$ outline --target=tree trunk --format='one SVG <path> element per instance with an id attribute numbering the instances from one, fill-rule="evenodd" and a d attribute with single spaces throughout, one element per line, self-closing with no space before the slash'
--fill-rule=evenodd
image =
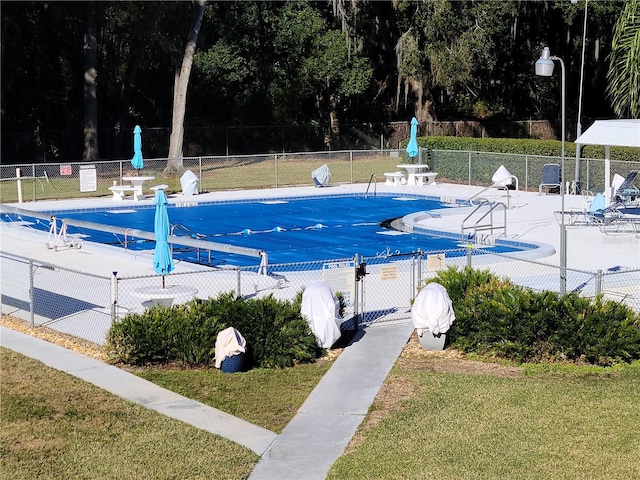
<path id="1" fill-rule="evenodd" d="M 182 149 L 184 132 L 184 120 L 186 108 L 186 101 L 189 79 L 195 53 L 196 45 L 205 10 L 206 0 L 198 0 L 196 7 L 196 13 L 192 25 L 182 62 L 180 70 L 177 70 L 175 75 L 172 126 L 168 159 L 165 173 L 176 173 L 184 170 Z"/>
<path id="2" fill-rule="evenodd" d="M 341 143 L 340 138 L 340 122 L 338 114 L 339 100 L 338 96 L 330 93 L 329 107 L 330 129 L 330 145 L 334 148 L 340 148 Z"/>
<path id="3" fill-rule="evenodd" d="M 97 120 L 98 116 L 97 97 L 97 48 L 96 7 L 94 2 L 88 2 L 86 7 L 87 9 L 87 19 L 83 50 L 84 50 L 84 129 L 83 127 L 84 138 L 83 161 L 94 161 L 99 157 L 98 152 Z"/>

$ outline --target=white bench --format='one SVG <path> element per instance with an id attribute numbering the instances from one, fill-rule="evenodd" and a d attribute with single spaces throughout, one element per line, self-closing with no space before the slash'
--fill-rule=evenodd
<path id="1" fill-rule="evenodd" d="M 402 185 L 404 178 L 404 176 L 402 172 L 386 172 L 388 173 L 384 173 L 384 174 L 386 178 L 385 184 L 397 186 Z"/>
<path id="2" fill-rule="evenodd" d="M 132 196 L 134 201 L 144 199 L 144 195 L 142 191 L 142 185 L 137 186 L 131 185 L 115 185 L 108 188 L 113 194 L 112 200 L 116 201 L 120 201 L 124 200 L 126 196 L 126 192 L 132 192 Z"/>
<path id="3" fill-rule="evenodd" d="M 435 179 L 438 174 L 434 172 L 421 172 L 414 174 L 415 178 L 415 185 L 420 186 L 426 185 L 435 184 Z"/>

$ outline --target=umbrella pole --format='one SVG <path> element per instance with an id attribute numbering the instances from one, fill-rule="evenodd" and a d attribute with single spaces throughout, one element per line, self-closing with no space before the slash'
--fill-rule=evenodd
<path id="1" fill-rule="evenodd" d="M 162 288 L 165 289 L 165 277 L 166 276 L 162 275 Z"/>

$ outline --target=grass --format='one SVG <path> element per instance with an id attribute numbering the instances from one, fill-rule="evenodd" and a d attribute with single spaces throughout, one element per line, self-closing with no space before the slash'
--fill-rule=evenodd
<path id="1" fill-rule="evenodd" d="M 495 478 L 544 479 L 592 478 L 621 479 L 640 478 L 637 455 L 640 450 L 640 361 L 626 366 L 601 367 L 560 364 L 526 364 L 522 366 L 463 358 L 448 350 L 437 354 L 421 350 L 414 336 L 404 350 L 343 456 L 332 467 L 328 479 L 491 479 Z M 127 402 L 79 380 L 0 347 L 1 394 L 0 479 L 63 478 L 245 478 L 257 463 L 258 457 L 243 447 Z M 137 375 L 279 433 L 335 359 L 336 351 L 322 362 L 283 370 L 258 370 L 237 374 L 223 374 L 216 370 L 183 370 L 175 368 L 136 368 Z"/>
<path id="2" fill-rule="evenodd" d="M 332 467 L 328 479 L 485 479 L 504 478 L 525 479 L 640 478 L 640 407 L 640 363 L 606 368 L 553 364 L 516 366 L 456 358 L 447 350 L 440 357 L 420 349 L 414 338 L 405 348 L 344 455 Z M 79 380 L 0 347 L 1 390 L 0 479 L 75 478 L 245 478 L 259 460 L 255 454 L 240 446 L 127 402 Z M 136 370 L 137 375 L 279 433 L 333 361 L 335 355 L 320 363 L 283 370 L 258 370 L 237 374 L 223 374 L 218 371 L 153 368 Z"/>
<path id="3" fill-rule="evenodd" d="M 193 370 L 182 370 L 151 368 L 138 371 L 137 375 L 186 397 L 199 401 L 277 433 L 279 433 L 293 417 L 301 405 L 329 368 L 331 363 L 325 359 L 313 364 L 305 364 L 286 369 L 256 369 L 246 372 L 234 374 L 225 374 L 216 369 Z"/>
<path id="4" fill-rule="evenodd" d="M 454 372 L 441 367 L 449 360 L 442 359 L 430 364 L 402 356 L 392 371 L 365 421 L 361 426 L 346 452 L 332 467 L 328 479 L 498 479 L 627 479 L 640 478 L 640 407 L 640 363 L 617 369 L 585 369 L 573 367 L 561 369 L 533 369 L 538 373 L 527 375 L 520 369 L 520 374 L 501 374 L 501 366 L 495 366 L 496 371 L 481 374 L 468 372 L 464 369 Z"/>
<path id="5" fill-rule="evenodd" d="M 71 478 L 98 479 L 143 478 L 148 480 L 173 478 L 206 479 L 245 479 L 260 458 L 256 454 L 241 446 L 121 399 L 83 381 L 4 348 L 0 348 L 2 395 L 0 410 L 2 425 L 0 436 L 0 479 L 64 479 Z"/>
<path id="6" fill-rule="evenodd" d="M 325 163 L 329 165 L 332 176 L 331 183 L 367 183 L 374 172 L 378 182 L 384 181 L 384 172 L 398 170 L 396 165 L 403 162 L 403 158 L 380 154 L 360 155 L 351 162 L 349 156 L 343 153 L 333 157 L 301 155 L 299 157 L 290 155 L 275 162 L 275 157 L 271 155 L 248 157 L 240 157 L 216 158 L 215 163 L 203 163 L 199 190 L 203 192 L 244 189 L 255 189 L 313 184 L 310 172 Z M 107 171 L 109 167 L 102 166 L 97 176 L 97 192 L 80 192 L 78 176 L 59 176 L 51 173 L 48 180 L 22 180 L 22 193 L 24 201 L 51 199 L 84 198 L 93 198 L 101 196 L 112 196 L 108 188 L 120 180 L 119 164 L 113 163 L 114 171 Z M 181 192 L 180 175 L 167 175 L 162 172 L 167 163 L 160 161 L 148 161 L 139 175 L 156 177 L 152 184 L 166 184 L 168 194 Z M 0 202 L 5 203 L 17 202 L 18 196 L 17 183 L 12 182 L 0 182 Z M 193 170 L 196 174 L 200 173 L 198 165 L 185 164 L 185 168 Z M 124 171 L 123 176 L 137 174 L 132 171 Z M 145 193 L 152 193 L 146 189 Z"/>

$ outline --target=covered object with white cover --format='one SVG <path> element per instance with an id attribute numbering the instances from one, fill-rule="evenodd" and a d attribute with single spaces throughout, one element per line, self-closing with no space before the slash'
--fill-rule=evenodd
<path id="1" fill-rule="evenodd" d="M 492 177 L 493 186 L 506 187 L 512 184 L 512 176 L 508 170 L 502 164 L 495 172 Z"/>
<path id="2" fill-rule="evenodd" d="M 183 174 L 180 179 L 182 190 L 182 196 L 188 196 L 198 194 L 198 177 L 190 170 L 186 170 Z"/>
<path id="3" fill-rule="evenodd" d="M 215 345 L 215 368 L 221 368 L 222 362 L 228 357 L 247 352 L 246 351 L 246 341 L 239 331 L 232 327 L 228 327 L 218 333 Z"/>
<path id="4" fill-rule="evenodd" d="M 306 287 L 302 295 L 301 314 L 307 321 L 317 340 L 319 346 L 323 348 L 329 348 L 340 338 L 341 334 L 340 325 L 344 322 L 340 315 L 340 304 L 338 299 L 329 286 L 323 282 L 315 282 Z"/>
<path id="5" fill-rule="evenodd" d="M 428 349 L 441 349 L 444 345 L 444 335 L 449 329 L 451 325 L 455 320 L 455 316 L 451 300 L 445 288 L 437 283 L 433 282 L 426 285 L 418 294 L 414 301 L 411 311 L 411 319 L 422 345 L 426 348 L 422 340 L 425 337 L 436 337 L 442 341 L 434 343 L 434 348 Z"/>
<path id="6" fill-rule="evenodd" d="M 329 165 L 325 164 L 320 167 L 316 169 L 311 172 L 311 176 L 314 181 L 315 185 L 319 187 L 327 185 L 331 179 L 331 174 L 328 166 Z"/>

